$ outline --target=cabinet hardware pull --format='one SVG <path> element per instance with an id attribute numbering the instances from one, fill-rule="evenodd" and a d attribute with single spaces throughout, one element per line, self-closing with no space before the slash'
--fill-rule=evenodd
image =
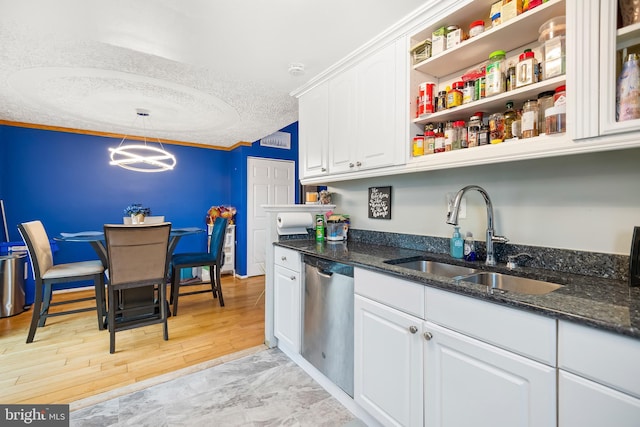
<path id="1" fill-rule="evenodd" d="M 296 280 L 296 276 L 290 276 L 290 280 L 292 281 Z"/>
<path id="2" fill-rule="evenodd" d="M 415 326 L 411 326 L 410 325 L 409 330 L 412 334 L 415 334 L 418 330 L 419 329 Z"/>
<path id="3" fill-rule="evenodd" d="M 425 339 L 426 340 L 428 341 L 431 340 L 433 337 L 432 333 L 431 333 L 427 331 L 426 333 L 425 331 L 423 335 Z"/>
<path id="4" fill-rule="evenodd" d="M 356 161 L 356 166 L 360 167 L 362 164 L 359 160 L 357 163 Z"/>
<path id="5" fill-rule="evenodd" d="M 326 172 L 327 169 L 323 167 L 322 169 L 321 167 L 321 172 Z"/>
<path id="6" fill-rule="evenodd" d="M 354 163 L 349 163 L 349 168 L 353 168 L 355 166 Z"/>
<path id="7" fill-rule="evenodd" d="M 286 259 L 286 256 L 282 256 L 281 259 L 282 261 L 286 261 L 287 257 Z"/>

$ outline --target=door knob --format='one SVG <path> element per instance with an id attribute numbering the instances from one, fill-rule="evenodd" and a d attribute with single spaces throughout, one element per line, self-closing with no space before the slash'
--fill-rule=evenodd
<path id="1" fill-rule="evenodd" d="M 356 161 L 356 166 L 360 167 L 362 164 L 359 160 L 357 163 Z"/>
<path id="2" fill-rule="evenodd" d="M 428 341 L 432 339 L 433 337 L 432 333 L 431 333 L 427 331 L 423 335 L 425 339 L 426 340 Z"/>
<path id="3" fill-rule="evenodd" d="M 355 166 L 354 163 L 349 163 L 349 167 L 352 168 Z"/>
<path id="4" fill-rule="evenodd" d="M 410 325 L 409 330 L 412 334 L 415 334 L 418 330 L 419 329 L 415 326 L 411 326 Z"/>

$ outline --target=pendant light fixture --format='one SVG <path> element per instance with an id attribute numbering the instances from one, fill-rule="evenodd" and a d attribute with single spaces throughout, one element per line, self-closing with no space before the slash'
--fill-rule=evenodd
<path id="1" fill-rule="evenodd" d="M 116 165 L 129 170 L 140 172 L 161 172 L 169 170 L 173 170 L 176 164 L 176 159 L 174 155 L 166 151 L 158 138 L 156 138 L 159 147 L 153 146 L 148 144 L 146 136 L 144 138 L 144 144 L 127 144 L 123 145 L 128 136 L 125 135 L 117 148 L 109 148 L 111 161 L 109 165 Z M 136 122 L 140 117 L 142 120 L 143 129 L 145 136 L 147 132 L 146 120 L 149 120 L 150 112 L 145 109 L 136 109 Z"/>

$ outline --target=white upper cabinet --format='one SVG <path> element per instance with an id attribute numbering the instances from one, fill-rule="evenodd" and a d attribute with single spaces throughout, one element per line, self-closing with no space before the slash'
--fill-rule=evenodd
<path id="1" fill-rule="evenodd" d="M 308 135 L 309 103 L 303 100 L 312 89 L 302 93 L 300 100 L 300 158 L 303 183 L 324 182 L 513 161 L 636 147 L 640 147 L 640 119 L 616 121 L 616 86 L 624 58 L 630 53 L 640 53 L 640 23 L 617 28 L 618 0 L 550 0 L 492 28 L 488 17 L 494 0 L 444 0 L 430 2 L 397 25 L 392 37 L 386 36 L 375 39 L 353 58 L 340 64 L 323 79 L 328 82 L 327 113 L 319 110 L 312 122 L 318 125 L 326 120 L 326 126 L 315 135 Z M 505 111 L 507 101 L 514 101 L 515 109 L 521 109 L 525 101 L 537 99 L 538 94 L 566 85 L 566 133 L 545 135 L 470 148 L 413 157 L 411 147 L 413 135 L 424 133 L 425 124 L 462 120 L 467 122 L 474 113 L 483 112 L 485 124 L 490 114 Z M 506 65 L 516 65 L 525 49 L 532 49 L 538 62 L 543 59 L 543 48 L 539 38 L 539 28 L 550 19 L 563 16 L 566 20 L 565 73 L 452 108 L 417 116 L 416 100 L 421 82 L 434 82 L 436 94 L 461 79 L 468 70 L 486 65 L 490 54 L 498 49 L 506 51 Z M 456 25 L 468 32 L 470 23 L 480 19 L 485 21 L 485 31 L 429 58 L 414 63 L 411 47 L 431 38 L 433 31 L 444 26 Z M 317 156 L 326 140 L 327 157 Z"/>
<path id="2" fill-rule="evenodd" d="M 328 95 L 328 83 L 324 82 L 305 93 L 299 99 L 299 173 L 300 179 L 326 175 L 328 172 Z"/>
<path id="3" fill-rule="evenodd" d="M 329 83 L 329 174 L 337 174 L 404 163 L 405 129 L 402 99 L 398 95 L 404 92 L 405 70 L 401 67 L 406 51 L 404 39 L 390 44 L 371 54 L 350 68 L 332 78 Z"/>
<path id="4" fill-rule="evenodd" d="M 600 103 L 601 109 L 599 134 L 604 135 L 627 133 L 640 130 L 640 119 L 616 121 L 616 91 L 618 78 L 621 72 L 623 62 L 629 53 L 640 53 L 640 23 L 632 24 L 617 29 L 618 1 L 603 0 L 594 3 L 594 8 L 599 6 L 599 10 L 595 10 L 592 14 L 600 13 L 600 35 L 599 39 L 601 56 L 599 62 L 601 78 L 591 83 L 600 82 Z M 638 138 L 637 134 L 629 134 L 628 138 Z M 597 52 L 597 44 L 593 50 Z M 582 8 L 582 3 L 578 2 Z"/>

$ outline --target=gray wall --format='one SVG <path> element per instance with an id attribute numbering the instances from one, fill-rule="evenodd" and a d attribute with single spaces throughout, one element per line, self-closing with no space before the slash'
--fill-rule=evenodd
<path id="1" fill-rule="evenodd" d="M 487 190 L 493 202 L 496 233 L 507 236 L 512 243 L 528 245 L 628 255 L 633 227 L 640 226 L 640 148 L 610 152 L 594 153 L 491 165 L 487 165 L 333 183 L 329 185 L 337 212 L 351 214 L 352 228 L 442 237 L 451 237 L 453 227 L 446 223 L 446 194 L 456 192 L 465 185 L 476 184 Z M 461 232 L 471 231 L 476 239 L 484 241 L 486 226 L 486 207 L 479 192 L 467 192 L 467 217 L 460 220 Z M 368 186 L 392 186 L 392 220 L 369 219 L 367 213 L 367 200 Z"/>

